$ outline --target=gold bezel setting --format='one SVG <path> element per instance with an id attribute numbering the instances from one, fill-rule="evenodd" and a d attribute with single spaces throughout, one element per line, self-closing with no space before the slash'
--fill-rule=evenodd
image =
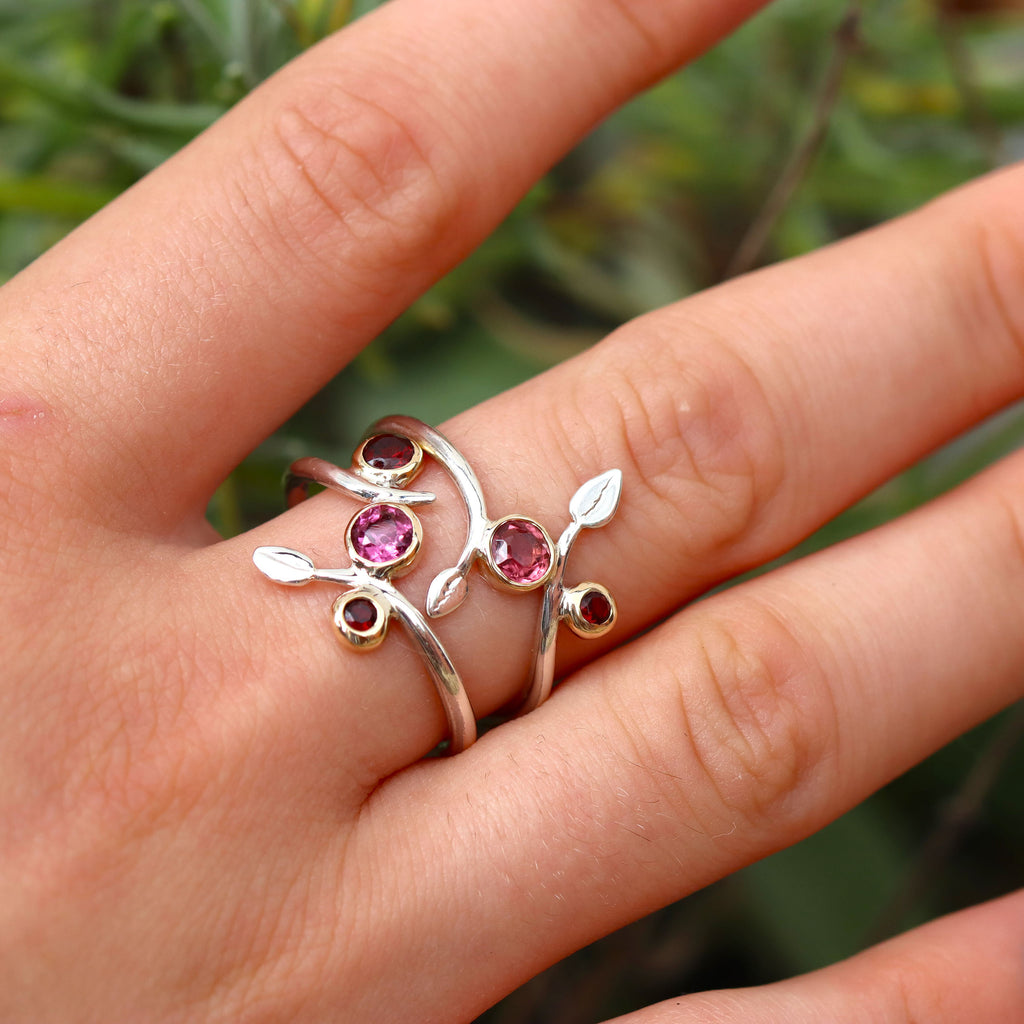
<path id="1" fill-rule="evenodd" d="M 334 626 L 339 639 L 359 650 L 370 650 L 382 643 L 387 634 L 390 615 L 390 610 L 381 599 L 378 593 L 366 588 L 356 588 L 346 592 L 337 598 L 332 606 L 332 617 Z M 376 619 L 368 629 L 361 630 L 349 624 L 344 615 L 346 607 L 357 601 L 363 601 L 371 604 L 376 613 Z"/>
<path id="2" fill-rule="evenodd" d="M 408 506 L 385 502 L 365 506 L 354 515 L 348 524 L 345 531 L 346 547 L 353 564 L 375 575 L 388 578 L 400 576 L 409 570 L 421 547 L 423 534 L 421 523 L 416 514 Z M 392 559 L 380 561 L 369 558 L 360 552 L 353 537 L 353 531 L 358 521 L 369 512 L 376 509 L 391 509 L 408 518 L 412 528 L 412 536 L 408 547 L 400 554 Z"/>
<path id="3" fill-rule="evenodd" d="M 562 618 L 576 635 L 587 639 L 599 637 L 609 632 L 615 625 L 618 613 L 617 606 L 609 591 L 603 585 L 588 581 L 571 588 L 567 588 L 562 592 L 560 613 Z M 585 598 L 591 593 L 599 595 L 607 601 L 610 610 L 607 618 L 601 622 L 592 622 L 584 613 L 582 606 Z"/>
<path id="4" fill-rule="evenodd" d="M 524 592 L 536 589 L 548 583 L 554 574 L 557 558 L 556 548 L 550 536 L 543 526 L 530 517 L 517 514 L 510 514 L 489 524 L 482 545 L 483 560 L 491 579 L 504 589 L 515 592 Z M 548 565 L 543 574 L 537 578 L 520 581 L 510 578 L 499 566 L 494 556 L 493 547 L 495 535 L 500 528 L 509 522 L 520 522 L 539 532 L 548 554 Z"/>
<path id="5" fill-rule="evenodd" d="M 422 468 L 424 452 L 421 446 L 414 440 L 402 434 L 379 431 L 367 435 L 359 444 L 353 456 L 353 468 L 360 475 L 375 485 L 384 487 L 401 488 L 413 480 Z M 384 469 L 372 466 L 365 459 L 364 452 L 367 445 L 376 438 L 391 436 L 406 442 L 412 447 L 412 455 L 409 461 L 393 469 Z"/>

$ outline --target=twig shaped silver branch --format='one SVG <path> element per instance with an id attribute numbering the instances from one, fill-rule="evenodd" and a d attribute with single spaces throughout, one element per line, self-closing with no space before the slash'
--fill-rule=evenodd
<path id="1" fill-rule="evenodd" d="M 340 637 L 361 650 L 371 649 L 384 640 L 391 617 L 397 618 L 416 642 L 441 698 L 450 734 L 450 753 L 457 753 L 469 746 L 476 738 L 475 716 L 459 676 L 447 652 L 420 612 L 385 578 L 358 566 L 338 569 L 317 569 L 309 556 L 288 547 L 258 547 L 253 556 L 254 563 L 270 580 L 290 586 L 300 586 L 313 582 L 336 583 L 351 588 L 333 604 L 333 621 Z"/>
<path id="2" fill-rule="evenodd" d="M 409 438 L 430 455 L 445 469 L 457 487 L 466 509 L 468 520 L 466 541 L 455 565 L 438 573 L 430 584 L 426 604 L 427 615 L 433 619 L 449 614 L 461 605 L 468 593 L 468 574 L 478 561 L 485 566 L 492 580 L 505 589 L 520 591 L 532 590 L 542 585 L 549 579 L 554 567 L 554 544 L 542 526 L 530 517 L 510 515 L 492 521 L 488 514 L 480 483 L 465 458 L 443 434 L 418 420 L 403 416 L 392 416 L 378 421 L 371 430 L 377 434 L 395 434 Z"/>
<path id="3" fill-rule="evenodd" d="M 545 587 L 540 616 L 540 635 L 531 673 L 518 713 L 534 709 L 549 696 L 553 682 L 558 624 L 564 622 L 581 637 L 598 637 L 611 629 L 617 616 L 616 604 L 605 587 L 590 581 L 568 589 L 563 585 L 568 554 L 582 530 L 604 527 L 614 516 L 621 496 L 622 476 L 620 469 L 609 470 L 583 484 L 570 501 L 571 520 L 555 546 L 542 526 L 531 518 L 515 515 L 492 521 L 488 515 L 480 483 L 465 458 L 441 432 L 411 417 L 392 416 L 375 423 L 371 434 L 409 439 L 443 466 L 457 486 L 466 508 L 468 519 L 467 538 L 457 563 L 435 576 L 428 590 L 426 610 L 429 617 L 446 616 L 467 598 L 469 572 L 478 561 L 485 565 L 492 579 L 507 589 L 526 590 Z"/>
<path id="4" fill-rule="evenodd" d="M 573 545 L 583 529 L 595 529 L 605 525 L 615 516 L 621 495 L 622 475 L 620 470 L 613 468 L 581 486 L 570 501 L 571 521 L 559 537 L 554 570 L 545 586 L 540 616 L 540 638 L 535 654 L 531 678 L 518 713 L 523 715 L 540 705 L 550 694 L 554 679 L 556 638 L 559 623 L 565 621 L 574 632 L 583 637 L 598 637 L 613 628 L 618 612 L 615 603 L 605 586 L 588 581 L 568 589 L 563 585 L 568 556 Z"/>
<path id="5" fill-rule="evenodd" d="M 351 473 L 317 458 L 299 459 L 290 469 L 286 483 L 289 507 L 305 499 L 310 483 L 317 483 L 368 503 L 352 518 L 345 537 L 352 564 L 349 568 L 317 568 L 307 555 L 286 547 L 260 547 L 252 555 L 257 568 L 273 581 L 290 587 L 325 581 L 349 588 L 333 604 L 333 622 L 339 637 L 357 649 L 371 649 L 383 641 L 391 618 L 397 618 L 417 643 L 444 705 L 451 737 L 450 752 L 458 752 L 476 740 L 476 727 L 472 707 L 449 656 L 424 617 L 394 586 L 390 579 L 408 570 L 419 548 L 423 531 L 411 506 L 435 501 L 433 493 L 405 489 L 420 471 L 426 452 L 450 475 L 465 505 L 468 520 L 466 540 L 456 564 L 436 574 L 428 589 L 426 615 L 434 619 L 454 611 L 467 597 L 469 573 L 478 561 L 497 585 L 516 592 L 543 588 L 539 640 L 520 713 L 533 709 L 549 696 L 553 681 L 557 627 L 563 621 L 581 637 L 597 637 L 612 628 L 618 612 L 606 587 L 590 582 L 567 588 L 563 585 L 568 555 L 581 532 L 608 524 L 617 510 L 622 483 L 622 472 L 613 468 L 582 485 L 570 501 L 571 521 L 555 544 L 537 520 L 514 514 L 493 521 L 488 514 L 480 483 L 465 458 L 443 434 L 416 419 L 396 415 L 377 421 L 357 448 Z"/>
<path id="6" fill-rule="evenodd" d="M 476 740 L 475 715 L 460 678 L 445 649 L 420 612 L 393 585 L 390 578 L 408 571 L 420 548 L 423 530 L 409 503 L 423 504 L 434 500 L 434 494 L 401 490 L 403 484 L 417 472 L 423 452 L 403 439 L 398 451 L 378 457 L 368 450 L 372 438 L 361 446 L 359 458 L 368 455 L 371 461 L 359 463 L 358 471 L 376 479 L 368 480 L 318 459 L 302 459 L 291 466 L 286 484 L 290 506 L 305 498 L 309 482 L 316 482 L 371 503 L 358 510 L 346 530 L 346 543 L 352 566 L 347 568 L 317 568 L 310 557 L 291 548 L 267 546 L 257 548 L 252 556 L 256 566 L 269 580 L 289 586 L 302 586 L 314 582 L 329 582 L 349 588 L 332 605 L 333 623 L 339 639 L 360 650 L 372 650 L 385 639 L 391 619 L 397 619 L 416 642 L 442 702 L 449 729 L 449 753 L 458 753 Z"/>

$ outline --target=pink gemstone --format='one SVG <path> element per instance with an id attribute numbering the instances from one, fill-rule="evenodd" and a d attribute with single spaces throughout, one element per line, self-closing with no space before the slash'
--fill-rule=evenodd
<path id="1" fill-rule="evenodd" d="M 373 603 L 366 598 L 356 597 L 346 603 L 343 610 L 343 618 L 350 628 L 359 632 L 367 632 L 373 628 L 377 620 L 377 610 Z"/>
<path id="2" fill-rule="evenodd" d="M 595 590 L 588 590 L 582 597 L 580 603 L 580 612 L 583 619 L 592 625 L 597 626 L 605 625 L 612 616 L 612 606 L 610 600 L 602 592 Z"/>
<path id="3" fill-rule="evenodd" d="M 409 439 L 396 435 L 383 434 L 373 436 L 363 443 L 362 458 L 366 464 L 376 469 L 387 470 L 397 469 L 409 464 L 414 456 L 414 447 Z"/>
<path id="4" fill-rule="evenodd" d="M 398 559 L 407 553 L 414 541 L 414 530 L 413 523 L 408 513 L 397 506 L 386 504 L 376 504 L 367 507 L 355 517 L 350 527 L 350 536 L 354 551 L 365 561 L 377 564 L 389 563 Z"/>
<path id="5" fill-rule="evenodd" d="M 520 584 L 535 583 L 544 577 L 550 568 L 552 555 L 548 543 L 539 527 L 528 519 L 510 519 L 499 525 L 491 537 L 490 550 L 494 562 L 502 575 L 512 583 Z"/>

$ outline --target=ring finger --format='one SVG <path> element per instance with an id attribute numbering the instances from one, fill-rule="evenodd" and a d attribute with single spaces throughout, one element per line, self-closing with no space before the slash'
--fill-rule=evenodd
<path id="1" fill-rule="evenodd" d="M 899 222 L 798 262 L 771 269 L 636 321 L 591 352 L 455 420 L 448 428 L 477 468 L 495 513 L 534 513 L 554 536 L 567 523 L 569 496 L 583 480 L 615 465 L 626 471 L 621 512 L 609 527 L 587 536 L 572 554 L 569 583 L 589 578 L 607 584 L 620 601 L 622 625 L 602 643 L 562 643 L 561 672 L 651 623 L 711 585 L 783 551 L 849 503 L 928 450 L 1019 395 L 1024 375 L 1016 326 L 1022 316 L 1009 283 L 1017 275 L 1018 227 L 994 211 L 1011 208 L 1022 184 L 1017 170 L 977 184 Z M 274 638 L 266 650 L 274 679 L 300 650 L 310 678 L 346 677 L 361 699 L 346 705 L 360 758 L 386 774 L 418 757 L 443 735 L 444 723 L 428 686 L 406 681 L 417 659 L 396 643 L 366 659 L 344 658 L 331 641 L 324 594 L 277 592 L 248 573 L 248 556 L 256 544 L 279 544 L 337 558 L 341 532 L 353 507 L 331 493 L 254 532 L 196 556 L 220 576 L 238 580 L 239 596 L 259 593 L 261 636 Z M 477 712 L 485 714 L 508 702 L 522 684 L 536 632 L 536 600 L 498 595 L 477 584 L 472 602 L 437 626 L 467 680 Z M 422 515 L 434 547 L 407 586 L 421 599 L 427 581 L 459 552 L 464 524 L 447 497 Z M 425 474 L 423 485 L 445 495 L 445 481 Z"/>

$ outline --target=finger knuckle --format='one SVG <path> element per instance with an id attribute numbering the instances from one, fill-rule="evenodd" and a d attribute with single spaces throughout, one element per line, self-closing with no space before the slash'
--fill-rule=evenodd
<path id="1" fill-rule="evenodd" d="M 775 831 L 787 821 L 798 831 L 810 805 L 805 793 L 812 779 L 818 785 L 837 734 L 835 707 L 821 666 L 782 617 L 768 606 L 745 603 L 742 620 L 731 616 L 707 616 L 694 635 L 694 658 L 678 671 L 671 700 L 687 753 L 704 782 L 704 801 L 719 814 L 754 828 L 767 824 Z"/>
<path id="2" fill-rule="evenodd" d="M 936 988 L 936 971 L 945 968 L 926 956 L 901 955 L 895 958 L 878 976 L 876 982 L 879 1004 L 885 1008 L 885 1020 L 897 1024 L 919 1024 L 942 1019 L 944 1015 L 941 995 L 937 1000 L 936 991 L 945 992 L 945 987 Z"/>
<path id="3" fill-rule="evenodd" d="M 692 342 L 679 341 L 691 332 L 676 316 L 653 315 L 632 323 L 605 351 L 615 369 L 611 372 L 605 359 L 581 375 L 571 407 L 588 410 L 588 416 L 573 415 L 574 424 L 565 424 L 566 431 L 578 431 L 578 421 L 601 424 L 600 432 L 612 434 L 611 444 L 604 437 L 593 441 L 598 450 L 618 449 L 633 493 L 644 495 L 633 504 L 638 514 L 650 517 L 652 529 L 638 532 L 640 536 L 662 536 L 654 527 L 670 514 L 684 552 L 708 560 L 724 554 L 734 557 L 737 543 L 746 538 L 778 489 L 786 471 L 781 432 L 765 388 L 753 367 L 725 339 L 703 330 L 696 333 Z"/>
<path id="4" fill-rule="evenodd" d="M 936 209 L 946 231 L 955 233 L 960 242 L 951 250 L 954 256 L 950 263 L 947 284 L 961 309 L 964 328 L 968 336 L 977 337 L 1008 350 L 1018 370 L 1024 365 L 1024 310 L 1020 282 L 1024 277 L 1024 222 L 1012 212 L 1020 207 L 1019 171 L 980 186 L 984 191 L 980 198 L 974 189 L 955 193 L 936 202 Z"/>
<path id="5" fill-rule="evenodd" d="M 291 244 L 320 258 L 329 253 L 336 267 L 339 236 L 360 243 L 379 238 L 383 244 L 359 247 L 359 251 L 346 253 L 346 264 L 358 270 L 357 259 L 365 262 L 367 272 L 379 272 L 382 260 L 391 265 L 414 262 L 427 246 L 435 245 L 455 216 L 458 194 L 446 185 L 438 167 L 442 135 L 437 126 L 424 124 L 426 117 L 405 88 L 395 87 L 387 102 L 362 94 L 340 82 L 328 87 L 307 88 L 272 113 L 266 139 L 261 142 L 259 166 L 264 178 L 263 189 L 270 197 L 269 212 L 276 228 L 287 236 Z"/>

